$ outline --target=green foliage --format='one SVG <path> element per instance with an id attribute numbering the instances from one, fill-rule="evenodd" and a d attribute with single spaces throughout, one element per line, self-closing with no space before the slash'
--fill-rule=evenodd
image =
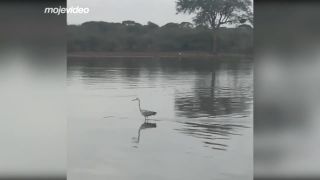
<path id="1" fill-rule="evenodd" d="M 237 23 L 245 18 L 250 18 L 252 14 L 250 6 L 252 4 L 250 0 L 177 0 L 176 5 L 177 13 L 195 14 L 194 21 L 197 25 L 203 25 L 211 28 L 212 29 L 218 29 L 223 25 L 229 23 Z"/>
<path id="2" fill-rule="evenodd" d="M 218 43 L 218 36 L 222 36 L 218 34 L 219 30 L 223 25 L 228 24 L 242 24 L 248 21 L 252 24 L 252 13 L 251 4 L 252 4 L 250 0 L 176 0 L 176 7 L 177 13 L 195 14 L 193 20 L 196 25 L 210 28 L 213 32 L 212 37 L 212 53 L 217 53 L 221 48 Z"/>
<path id="3" fill-rule="evenodd" d="M 183 22 L 179 24 L 175 23 L 169 23 L 161 27 L 154 23 L 150 22 L 146 25 L 142 25 L 133 21 L 125 21 L 121 23 L 95 22 L 87 22 L 80 25 L 68 25 L 68 51 L 71 52 L 139 52 L 146 52 L 193 51 L 210 52 L 212 48 L 212 33 L 210 29 L 205 26 L 201 25 L 194 27 L 190 22 Z M 246 53 L 252 51 L 252 27 L 241 27 L 239 28 L 224 28 L 220 30 L 218 39 L 217 40 L 220 45 L 219 50 L 220 52 L 231 53 Z"/>

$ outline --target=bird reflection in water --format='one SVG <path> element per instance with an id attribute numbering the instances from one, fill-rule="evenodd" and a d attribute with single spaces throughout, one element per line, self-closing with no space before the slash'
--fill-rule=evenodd
<path id="1" fill-rule="evenodd" d="M 143 125 L 142 123 L 138 130 L 138 135 L 139 136 L 135 137 L 132 138 L 134 143 L 136 144 L 132 147 L 137 148 L 138 148 L 138 144 L 140 143 L 141 131 L 144 130 L 154 128 L 158 127 L 157 126 L 157 124 L 155 123 L 144 122 Z"/>

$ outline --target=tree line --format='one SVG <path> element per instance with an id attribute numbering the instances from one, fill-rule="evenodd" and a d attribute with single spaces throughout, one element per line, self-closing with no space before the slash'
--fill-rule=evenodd
<path id="1" fill-rule="evenodd" d="M 234 28 L 221 27 L 219 30 L 212 32 L 209 26 L 203 25 L 195 25 L 189 22 L 175 23 L 168 23 L 162 26 L 149 22 L 145 25 L 143 25 L 133 21 L 124 21 L 121 23 L 116 23 L 97 21 L 90 22 L 86 22 L 80 25 L 68 25 L 68 52 L 212 52 L 212 47 L 216 45 L 216 51 L 220 53 L 251 53 L 253 50 L 253 28 L 249 25 L 243 24 Z"/>

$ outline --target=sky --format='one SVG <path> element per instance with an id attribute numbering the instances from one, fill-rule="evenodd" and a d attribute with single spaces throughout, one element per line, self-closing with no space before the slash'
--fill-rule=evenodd
<path id="1" fill-rule="evenodd" d="M 149 21 L 153 22 L 161 26 L 169 22 L 181 23 L 185 21 L 192 22 L 192 16 L 188 15 L 179 14 L 179 15 L 176 14 L 175 3 L 176 0 L 89 0 L 68 0 L 68 7 L 77 7 L 77 6 L 85 8 L 88 7 L 91 11 L 87 14 L 68 14 L 67 18 L 68 24 L 80 24 L 87 21 L 98 21 L 117 22 L 121 22 L 125 20 L 133 20 L 141 24 L 145 24 Z"/>

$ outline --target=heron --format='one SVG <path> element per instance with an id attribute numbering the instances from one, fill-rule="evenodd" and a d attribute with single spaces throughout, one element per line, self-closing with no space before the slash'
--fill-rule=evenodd
<path id="1" fill-rule="evenodd" d="M 144 116 L 146 122 L 148 120 L 146 119 L 150 116 L 156 115 L 158 113 L 153 111 L 147 110 L 145 110 L 141 109 L 140 100 L 141 99 L 137 98 L 132 100 L 133 101 L 138 101 L 138 104 L 141 115 Z"/>

